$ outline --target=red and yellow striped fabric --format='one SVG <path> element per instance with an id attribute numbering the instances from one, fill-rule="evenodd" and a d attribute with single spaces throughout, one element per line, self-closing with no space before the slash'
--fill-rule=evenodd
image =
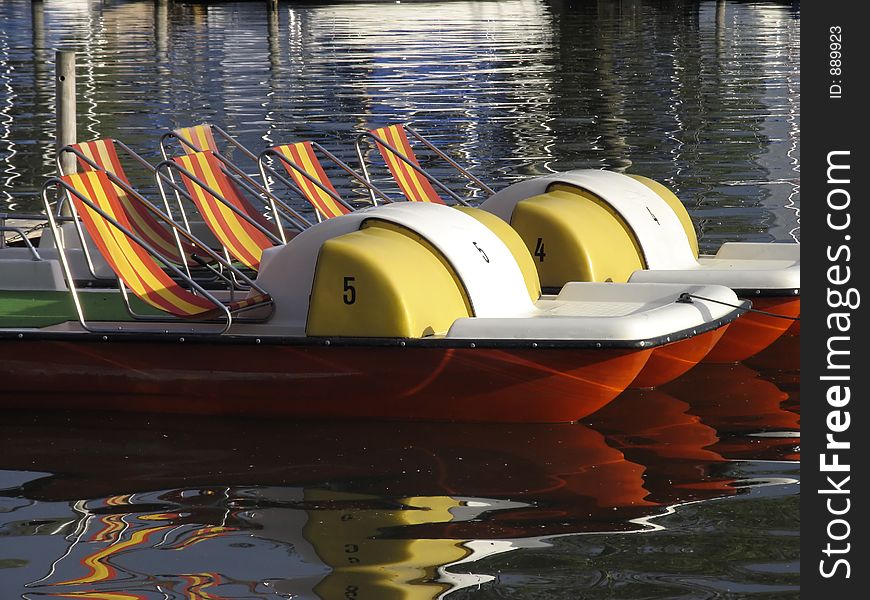
<path id="1" fill-rule="evenodd" d="M 68 194 L 92 239 L 115 273 L 133 293 L 151 306 L 179 317 L 200 317 L 213 311 L 216 307 L 212 302 L 183 288 L 170 277 L 147 251 L 74 195 Z M 90 171 L 65 176 L 60 179 L 89 200 L 124 227 L 134 230 L 123 203 L 116 193 L 116 188 L 103 171 Z"/>
<path id="2" fill-rule="evenodd" d="M 279 153 L 325 187 L 338 196 L 338 193 L 326 174 L 310 142 L 305 141 L 289 145 L 283 145 L 272 147 L 274 151 Z M 310 204 L 326 219 L 349 213 L 351 211 L 314 184 L 297 170 L 282 162 L 288 173 L 303 193 Z"/>
<path id="3" fill-rule="evenodd" d="M 241 217 L 229 207 L 187 176 L 182 175 L 183 182 L 206 223 L 220 242 L 233 257 L 248 267 L 257 270 L 259 266 L 263 250 L 274 245 L 268 236 Z M 237 209 L 250 217 L 256 222 L 269 230 L 272 226 L 241 194 L 235 185 L 225 173 L 221 162 L 209 151 L 176 157 L 172 159 L 177 165 L 187 170 L 206 185 L 219 194 Z"/>
<path id="4" fill-rule="evenodd" d="M 113 174 L 120 179 L 129 184 L 129 180 L 120 162 L 113 140 L 109 138 L 74 144 L 71 146 L 101 168 Z M 86 171 L 90 171 L 93 167 L 87 162 L 78 156 L 78 161 L 82 170 Z"/>
<path id="5" fill-rule="evenodd" d="M 173 234 L 168 228 L 158 221 L 154 215 L 139 203 L 130 199 L 124 190 L 117 186 L 113 185 L 114 190 L 124 207 L 125 211 L 130 218 L 131 230 L 160 253 L 162 257 L 175 264 L 182 264 L 182 260 Z M 120 162 L 113 140 L 109 138 L 79 143 L 72 146 L 104 170 L 110 172 L 129 185 L 129 181 Z M 182 240 L 182 249 L 188 258 L 196 249 L 184 240 Z M 78 160 L 82 170 L 89 171 L 94 168 L 79 156 Z M 195 266 L 195 262 L 186 258 L 188 265 Z"/>
<path id="6" fill-rule="evenodd" d="M 200 151 L 206 151 L 219 152 L 212 132 L 211 125 L 204 124 L 173 130 L 176 137 L 181 138 L 191 143 L 196 149 L 192 148 L 183 142 L 182 144 L 185 154 L 191 154 Z"/>
<path id="7" fill-rule="evenodd" d="M 420 174 L 380 143 L 376 144 L 398 186 L 409 201 L 428 202 L 440 204 L 445 204 L 426 177 Z M 405 156 L 414 165 L 419 166 L 419 162 L 415 155 L 402 125 L 399 124 L 373 130 L 370 133 L 377 137 L 382 139 Z"/>

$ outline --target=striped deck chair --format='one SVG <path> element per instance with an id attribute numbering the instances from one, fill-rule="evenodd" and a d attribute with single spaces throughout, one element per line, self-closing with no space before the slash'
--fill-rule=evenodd
<path id="1" fill-rule="evenodd" d="M 165 135 L 164 138 L 174 137 L 178 139 L 185 153 L 188 154 L 209 150 L 219 153 L 211 124 L 201 124 L 196 126 L 178 128 L 172 131 L 170 135 Z"/>
<path id="2" fill-rule="evenodd" d="M 279 207 L 287 220 L 300 230 L 308 227 L 312 224 L 294 209 L 288 206 L 272 194 L 267 183 L 262 180 L 258 181 L 225 156 L 218 147 L 217 138 L 235 148 L 243 155 L 259 165 L 259 157 L 218 126 L 205 123 L 189 127 L 179 128 L 160 136 L 160 149 L 165 161 L 170 159 L 167 147 L 170 140 L 174 139 L 178 141 L 184 153 L 188 155 L 208 151 L 214 154 L 232 174 L 236 182 L 253 193 L 267 197 L 274 215 L 279 218 Z M 278 230 L 282 241 L 287 242 L 283 230 Z"/>
<path id="3" fill-rule="evenodd" d="M 354 207 L 341 198 L 325 171 L 316 153 L 320 152 L 349 175 L 364 186 L 375 196 L 386 202 L 392 202 L 387 196 L 349 166 L 316 142 L 304 141 L 296 143 L 274 146 L 264 151 L 259 158 L 261 176 L 269 188 L 269 178 L 267 173 L 303 197 L 315 210 L 319 221 L 343 215 L 353 211 Z M 267 160 L 270 156 L 281 163 L 292 180 L 292 184 L 270 167 Z"/>
<path id="4" fill-rule="evenodd" d="M 275 233 L 276 229 L 245 197 L 225 167 L 224 163 L 210 150 L 175 157 L 158 165 L 158 174 L 162 168 L 172 169 L 179 174 L 186 190 L 185 196 L 193 202 L 211 231 L 229 254 L 248 268 L 255 270 L 259 268 L 263 250 L 285 242 Z M 158 183 L 163 191 L 163 178 L 158 177 Z"/>
<path id="5" fill-rule="evenodd" d="M 175 264 L 185 264 L 192 267 L 199 263 L 191 257 L 196 253 L 196 248 L 184 240 L 177 240 L 171 229 L 166 227 L 138 202 L 131 200 L 121 187 L 115 186 L 115 191 L 129 216 L 132 231 L 157 250 L 165 258 Z M 154 167 L 140 156 L 122 143 L 108 138 L 70 145 L 58 151 L 58 163 L 63 153 L 70 152 L 76 155 L 81 171 L 90 171 L 99 169 L 112 173 L 130 187 L 130 182 L 119 159 L 116 145 L 146 168 L 150 173 L 154 173 Z"/>
<path id="6" fill-rule="evenodd" d="M 51 179 L 43 187 L 43 199 L 58 249 L 63 249 L 61 236 L 50 204 L 49 191 L 53 186 L 65 189 L 75 218 L 80 219 L 101 253 L 117 276 L 125 299 L 128 289 L 143 301 L 166 316 L 148 317 L 134 314 L 128 305 L 131 315 L 137 318 L 165 322 L 169 320 L 210 321 L 217 319 L 221 321 L 218 333 L 223 333 L 230 327 L 234 314 L 260 306 L 271 305 L 271 297 L 206 246 L 183 229 L 118 178 L 104 171 L 94 170 Z M 226 305 L 162 257 L 158 251 L 134 233 L 131 219 L 124 203 L 116 192 L 119 188 L 177 231 L 202 252 L 251 285 L 252 293 L 246 298 Z M 71 291 L 82 326 L 89 331 L 100 331 L 86 322 L 65 253 L 60 252 L 64 273 Z M 178 283 L 167 271 L 188 284 L 196 293 Z M 116 327 L 102 331 L 117 331 Z"/>
<path id="7" fill-rule="evenodd" d="M 177 128 L 161 136 L 160 146 L 164 159 L 169 158 L 168 143 L 173 139 L 178 141 L 185 154 L 190 154 L 205 151 L 210 151 L 219 155 L 223 154 L 217 143 L 218 139 L 234 148 L 253 161 L 257 162 L 257 156 L 220 127 L 207 123 L 193 126 Z"/>
<path id="8" fill-rule="evenodd" d="M 361 142 L 367 138 L 374 142 L 399 188 L 409 201 L 426 202 L 445 204 L 443 199 L 433 186 L 437 186 L 441 191 L 458 203 L 468 205 L 466 201 L 440 181 L 422 168 L 408 137 L 408 133 L 435 154 L 488 194 L 494 194 L 493 190 L 408 126 L 399 123 L 360 134 L 357 139 L 356 145 L 357 153 L 363 167 L 364 174 L 369 179 Z"/>
<path id="9" fill-rule="evenodd" d="M 98 168 L 112 173 L 125 182 L 129 184 L 129 180 L 120 161 L 114 140 L 110 138 L 104 138 L 91 141 L 78 143 L 67 146 L 71 150 L 78 150 L 76 155 L 81 170 L 86 171 Z"/>

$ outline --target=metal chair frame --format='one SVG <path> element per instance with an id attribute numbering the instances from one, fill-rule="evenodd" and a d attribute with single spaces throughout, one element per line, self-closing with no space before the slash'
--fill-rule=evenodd
<path id="1" fill-rule="evenodd" d="M 188 178 L 203 190 L 214 197 L 240 217 L 260 231 L 276 244 L 281 244 L 285 242 L 260 224 L 244 211 L 235 206 L 220 193 L 198 178 L 196 174 L 170 160 L 166 160 L 157 165 L 157 172 L 160 173 L 161 169 L 168 171 L 175 170 Z M 175 181 L 170 181 L 170 187 L 189 201 L 193 202 L 192 196 Z M 165 191 L 162 187 L 163 179 L 157 179 L 162 196 L 168 202 Z M 231 174 L 224 172 L 234 181 L 238 182 Z M 179 206 L 181 212 L 186 216 L 186 212 L 183 207 Z"/>
<path id="2" fill-rule="evenodd" d="M 64 275 L 67 281 L 80 324 L 85 330 L 95 333 L 117 333 L 117 327 L 107 328 L 97 328 L 88 324 L 64 249 L 57 221 L 51 209 L 48 193 L 50 188 L 63 189 L 77 198 L 98 214 L 106 221 L 147 252 L 168 270 L 183 281 L 197 294 L 201 295 L 214 304 L 216 309 L 224 312 L 224 319 L 199 321 L 207 323 L 216 321 L 221 323 L 220 328 L 206 333 L 224 334 L 231 327 L 234 313 L 241 313 L 263 306 L 259 303 L 233 312 L 222 302 L 191 278 L 186 275 L 152 247 L 97 206 L 88 198 L 59 178 L 53 177 L 44 184 L 42 190 L 43 201 L 58 251 Z M 268 294 L 262 288 L 178 224 L 111 172 L 104 171 L 111 182 L 122 189 L 129 196 L 139 202 L 154 215 L 173 229 L 190 243 L 200 248 L 213 260 L 244 281 L 253 289 L 262 294 Z M 119 288 L 129 315 L 137 320 L 163 323 L 174 322 L 199 322 L 193 319 L 170 316 L 138 315 L 132 308 L 126 286 L 121 278 L 117 277 Z M 271 310 L 266 317 L 248 320 L 252 322 L 263 322 L 272 316 L 275 307 L 270 303 Z M 80 219 L 74 203 L 70 201 L 70 210 L 76 222 Z M 174 330 L 160 329 L 164 333 L 192 333 L 188 330 Z"/>
<path id="3" fill-rule="evenodd" d="M 107 170 L 102 167 L 93 161 L 72 145 L 67 145 L 58 150 L 56 157 L 56 164 L 59 172 L 62 172 L 62 155 L 65 153 L 71 153 L 85 162 L 95 170 Z M 145 168 L 148 172 L 153 174 L 155 167 L 141 156 L 122 142 L 116 139 L 112 138 L 114 146 L 123 150 L 125 154 L 132 158 L 141 166 Z"/>
<path id="4" fill-rule="evenodd" d="M 269 238 L 276 245 L 286 244 L 286 237 L 280 221 L 276 215 L 276 224 L 280 237 L 275 235 L 258 223 L 254 219 L 231 203 L 221 194 L 202 181 L 193 173 L 169 159 L 157 164 L 155 174 L 160 192 L 165 204 L 169 203 L 163 183 L 168 183 L 175 193 L 179 208 L 186 226 L 188 221 L 181 199 L 182 196 L 193 204 L 193 199 L 190 194 L 177 183 L 171 175 L 173 169 L 187 177 L 202 189 Z M 234 276 L 238 269 L 230 271 L 234 287 L 246 290 L 248 278 L 240 280 Z M 229 263 L 232 259 L 228 249 L 222 245 L 224 256 L 224 262 Z M 237 178 L 231 173 L 224 171 L 227 176 L 238 183 Z M 162 175 L 161 169 L 167 170 L 171 176 Z M 285 205 L 281 201 L 275 198 L 280 205 Z M 214 155 L 220 159 L 219 155 Z"/>
<path id="5" fill-rule="evenodd" d="M 291 223 L 300 231 L 306 229 L 312 225 L 304 216 L 272 193 L 265 181 L 261 183 L 218 151 L 208 148 L 203 149 L 198 147 L 186 138 L 172 131 L 163 134 L 160 139 L 160 148 L 164 161 L 171 160 L 167 151 L 167 140 L 176 139 L 184 146 L 196 152 L 209 151 L 217 158 L 235 175 L 234 179 L 237 184 L 245 188 L 252 194 L 265 196 L 269 201 L 270 207 L 275 217 L 282 243 L 286 243 L 286 237 L 279 219 L 279 208 L 284 212 L 286 220 Z M 258 156 L 241 144 L 221 128 L 212 124 L 204 124 L 211 128 L 212 132 L 217 132 L 223 139 L 239 150 L 247 157 L 259 164 Z"/>
<path id="6" fill-rule="evenodd" d="M 471 205 L 443 183 L 425 170 L 388 142 L 370 132 L 363 132 L 357 136 L 355 143 L 356 151 L 362 167 L 363 172 L 367 180 L 371 180 L 366 164 L 362 147 L 362 142 L 367 139 L 373 140 L 384 147 L 392 154 L 402 161 L 416 172 L 422 175 L 456 201 L 465 206 Z M 445 161 L 467 179 L 476 185 L 489 195 L 495 194 L 494 190 L 435 146 L 411 127 L 403 124 L 403 129 L 437 156 Z"/>
<path id="7" fill-rule="evenodd" d="M 267 188 L 270 189 L 269 180 L 267 173 L 307 201 L 307 197 L 297 185 L 266 162 L 266 158 L 276 158 L 284 164 L 293 169 L 337 203 L 343 206 L 352 212 L 356 209 L 290 159 L 272 147 L 265 150 L 259 155 L 258 160 L 261 176 Z M 358 182 L 367 188 L 371 196 L 373 205 L 377 206 L 376 196 L 386 203 L 394 202 L 386 194 L 342 160 L 316 142 L 310 142 L 313 149 L 320 152 L 329 160 Z M 315 212 L 319 223 L 323 220 L 324 215 L 315 206 Z"/>
<path id="8" fill-rule="evenodd" d="M 203 123 L 200 125 L 207 125 L 213 132 L 217 132 L 224 140 L 239 150 L 247 157 L 256 163 L 258 159 L 253 152 L 244 146 L 229 134 L 218 126 L 210 123 Z M 212 149 L 206 148 L 199 148 L 188 139 L 176 134 L 173 130 L 162 135 L 160 139 L 160 148 L 164 159 L 168 159 L 169 156 L 166 150 L 166 144 L 167 140 L 174 138 L 187 148 L 189 148 L 195 152 L 199 152 Z"/>
<path id="9" fill-rule="evenodd" d="M 63 153 L 71 153 L 95 170 L 103 171 L 117 178 L 121 181 L 125 181 L 95 162 L 79 150 L 70 144 L 58 150 L 56 157 L 58 172 L 63 172 L 61 162 Z M 87 238 L 81 228 L 81 222 L 77 219 L 73 219 L 80 240 L 86 264 L 91 275 L 96 279 L 101 279 L 96 273 L 89 249 L 85 241 Z M 113 144 L 122 150 L 154 176 L 157 168 L 122 142 L 113 138 Z M 173 228 L 173 234 L 180 257 L 184 257 L 184 250 L 178 233 Z M 192 277 L 189 267 L 184 261 L 183 266 L 188 277 Z M 164 206 L 168 215 L 173 216 L 168 203 L 164 201 Z M 66 201 L 65 195 L 60 195 L 59 204 Z M 186 227 L 190 231 L 186 218 L 184 222 Z M 129 182 L 125 182 L 129 188 L 133 189 Z"/>

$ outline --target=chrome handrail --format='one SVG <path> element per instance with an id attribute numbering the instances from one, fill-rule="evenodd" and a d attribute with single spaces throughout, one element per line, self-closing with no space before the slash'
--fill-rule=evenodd
<path id="1" fill-rule="evenodd" d="M 58 172 L 62 172 L 61 165 L 62 155 L 65 153 L 71 153 L 95 170 L 100 170 L 109 171 L 88 157 L 73 145 L 67 145 L 58 150 L 56 157 L 56 161 Z M 111 138 L 114 145 L 122 150 L 129 156 L 135 160 L 150 173 L 154 173 L 155 167 L 140 155 L 134 151 L 125 144 L 117 139 Z"/>
<path id="2" fill-rule="evenodd" d="M 216 151 L 218 149 L 204 148 L 198 148 L 193 142 L 186 138 L 177 134 L 174 130 L 163 134 L 160 139 L 160 148 L 164 159 L 169 158 L 165 145 L 166 140 L 173 138 L 177 139 L 180 143 L 195 152 L 201 152 L 207 150 L 212 150 Z M 258 157 L 250 150 L 244 146 L 229 134 L 218 126 L 210 123 L 201 123 L 200 126 L 206 126 L 210 128 L 212 132 L 216 132 L 226 141 L 242 152 L 247 157 L 256 162 Z"/>
<path id="3" fill-rule="evenodd" d="M 468 203 L 439 180 L 425 170 L 388 142 L 369 131 L 358 135 L 355 144 L 358 157 L 362 165 L 363 172 L 370 180 L 361 144 L 364 139 L 369 138 L 374 140 L 407 165 L 426 178 L 455 200 L 469 207 Z M 463 176 L 489 195 L 496 193 L 492 188 L 454 160 L 414 129 L 406 124 L 399 125 L 415 139 L 421 143 L 438 157 L 446 162 Z"/>
<path id="4" fill-rule="evenodd" d="M 156 173 L 159 175 L 162 169 L 166 170 L 171 173 L 171 168 L 184 175 L 196 184 L 200 188 L 208 193 L 219 201 L 232 211 L 269 238 L 274 243 L 278 245 L 285 243 L 280 237 L 276 236 L 256 221 L 244 211 L 235 206 L 221 194 L 212 188 L 206 183 L 199 179 L 194 173 L 170 160 L 165 160 L 156 165 Z M 193 203 L 193 199 L 189 193 L 172 180 L 169 185 L 177 192 L 181 194 Z M 156 179 L 164 202 L 168 203 L 163 185 L 164 178 L 158 176 Z M 233 175 L 226 173 L 230 178 Z M 280 232 L 280 223 L 277 223 Z"/>
<path id="5" fill-rule="evenodd" d="M 38 252 L 29 239 L 28 239 L 26 231 L 21 227 L 2 224 L 3 219 L 0 217 L 0 232 L 13 232 L 18 234 L 23 242 L 30 252 L 34 261 L 41 261 L 42 259 Z M 0 248 L 6 247 L 5 237 L 0 234 Z"/>
<path id="6" fill-rule="evenodd" d="M 307 196 L 298 186 L 276 170 L 265 161 L 269 157 L 273 157 L 294 170 L 337 203 L 352 211 L 357 209 L 311 175 L 302 167 L 272 147 L 261 152 L 258 161 L 262 178 L 269 189 L 269 179 L 267 173 L 307 201 L 311 203 Z M 354 179 L 366 187 L 373 198 L 373 205 L 377 206 L 375 195 L 387 203 L 393 202 L 387 195 L 333 154 L 315 142 L 311 142 L 312 148 L 321 152 L 330 160 Z M 322 221 L 323 214 L 314 206 L 318 222 Z"/>
<path id="7" fill-rule="evenodd" d="M 160 150 L 164 160 L 169 160 L 166 141 L 171 138 L 177 139 L 184 146 L 195 152 L 209 151 L 229 169 L 236 175 L 235 181 L 253 194 L 265 196 L 268 200 L 279 227 L 279 231 L 283 244 L 287 241 L 283 229 L 280 224 L 278 207 L 299 232 L 313 225 L 304 216 L 272 193 L 265 181 L 262 183 L 257 181 L 250 175 L 216 149 L 198 147 L 191 141 L 183 136 L 179 135 L 173 130 L 162 135 L 160 139 Z M 199 126 L 205 126 L 216 132 L 226 141 L 241 151 L 246 156 L 259 165 L 259 161 L 257 156 L 218 126 L 208 123 L 204 123 Z"/>
<path id="8" fill-rule="evenodd" d="M 371 181 L 368 170 L 365 166 L 365 160 L 361 145 L 362 141 L 367 138 L 372 140 L 386 148 L 395 156 L 418 173 L 440 188 L 444 192 L 457 202 L 465 206 L 470 206 L 469 203 L 462 198 L 443 183 L 407 157 L 403 153 L 386 141 L 370 132 L 363 132 L 358 135 L 356 139 L 355 145 L 358 157 L 363 167 L 363 171 L 368 180 Z"/>
<path id="9" fill-rule="evenodd" d="M 414 137 L 423 144 L 431 151 L 447 162 L 467 178 L 473 182 L 489 195 L 493 195 L 495 191 L 465 168 L 460 165 L 446 154 L 435 146 L 415 130 L 406 124 L 402 124 L 403 128 Z"/>

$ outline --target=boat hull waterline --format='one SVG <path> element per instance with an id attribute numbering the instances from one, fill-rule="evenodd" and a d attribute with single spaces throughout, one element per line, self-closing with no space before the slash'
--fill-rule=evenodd
<path id="1" fill-rule="evenodd" d="M 409 419 L 413 420 L 515 422 L 571 422 L 593 413 L 618 395 L 638 376 L 652 353 L 652 349 L 514 348 L 351 346 L 252 344 L 230 346 L 222 343 L 121 341 L 96 342 L 0 338 L 0 355 L 4 373 L 0 387 L 0 404 L 5 408 L 98 410 L 171 413 L 240 415 L 256 417 Z M 120 391 L 136 401 L 119 404 L 116 399 Z"/>

